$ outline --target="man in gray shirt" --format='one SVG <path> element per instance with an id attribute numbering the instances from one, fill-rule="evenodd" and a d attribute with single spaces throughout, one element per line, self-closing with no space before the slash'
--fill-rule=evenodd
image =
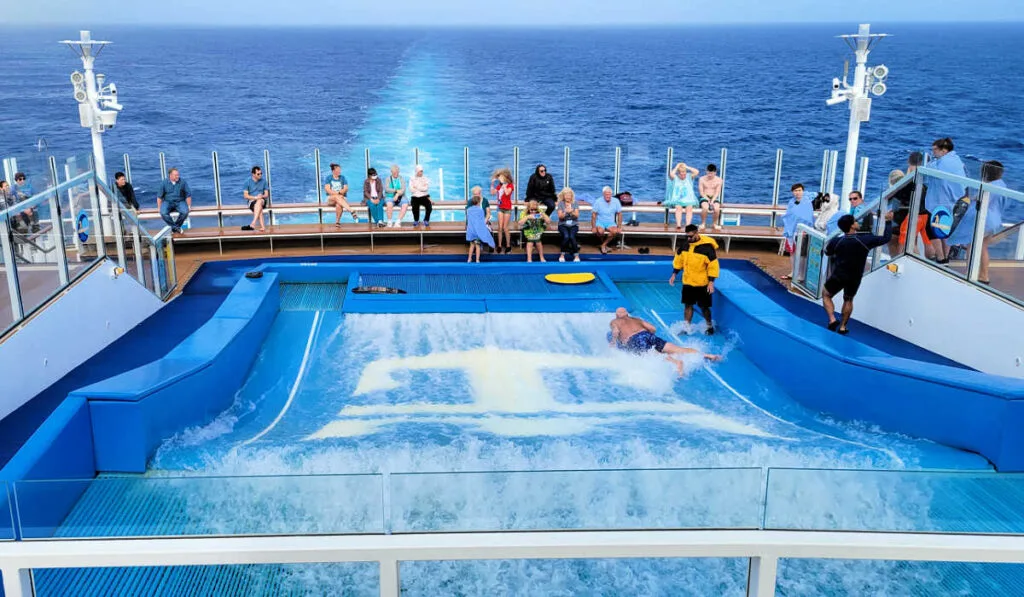
<path id="1" fill-rule="evenodd" d="M 168 179 L 161 182 L 157 195 L 157 205 L 163 220 L 172 228 L 172 232 L 181 233 L 181 226 L 188 217 L 192 198 L 190 189 L 187 183 L 180 178 L 180 174 L 177 168 L 172 168 L 168 173 Z M 171 216 L 172 211 L 179 212 L 176 219 Z"/>

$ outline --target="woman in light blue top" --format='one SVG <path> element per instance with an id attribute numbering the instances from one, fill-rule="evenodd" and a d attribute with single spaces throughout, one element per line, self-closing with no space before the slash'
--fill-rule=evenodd
<path id="1" fill-rule="evenodd" d="M 683 209 L 685 208 L 686 217 L 685 224 L 689 225 L 692 220 L 693 209 L 698 206 L 698 199 L 694 190 L 693 181 L 694 177 L 699 174 L 698 170 L 680 162 L 669 174 L 668 186 L 666 199 L 662 206 L 674 208 L 677 232 L 683 230 L 682 217 Z"/>
<path id="2" fill-rule="evenodd" d="M 965 195 L 964 185 L 958 183 L 940 179 L 932 179 L 928 181 L 928 192 L 925 196 L 925 206 L 932 215 L 940 206 L 953 215 L 956 202 Z M 962 160 L 954 150 L 953 141 L 947 137 L 935 141 L 932 145 L 932 154 L 935 158 L 928 164 L 929 168 L 962 177 L 966 177 L 966 171 Z M 944 264 L 949 262 L 948 256 L 950 243 L 957 244 L 955 240 L 963 240 L 955 229 L 952 235 L 954 239 L 933 239 L 932 244 L 938 263 Z"/>

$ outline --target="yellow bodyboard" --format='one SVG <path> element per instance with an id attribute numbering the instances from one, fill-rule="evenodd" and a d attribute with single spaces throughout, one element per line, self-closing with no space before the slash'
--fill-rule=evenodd
<path id="1" fill-rule="evenodd" d="M 553 273 L 545 276 L 545 280 L 550 283 L 572 285 L 589 283 L 595 280 L 595 275 L 592 273 Z"/>

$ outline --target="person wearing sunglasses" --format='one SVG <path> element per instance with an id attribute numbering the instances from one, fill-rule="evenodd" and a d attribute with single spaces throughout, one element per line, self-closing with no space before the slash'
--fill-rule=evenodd
<path id="1" fill-rule="evenodd" d="M 554 178 L 548 171 L 545 165 L 541 164 L 537 166 L 534 174 L 530 176 L 527 186 L 525 200 L 528 201 L 533 200 L 545 206 L 546 215 L 550 217 L 556 208 L 557 195 Z"/>

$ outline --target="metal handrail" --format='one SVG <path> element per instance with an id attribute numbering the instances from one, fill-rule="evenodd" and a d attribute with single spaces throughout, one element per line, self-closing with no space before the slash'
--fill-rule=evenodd
<path id="1" fill-rule="evenodd" d="M 1024 536 L 960 535 L 899 533 L 741 530 L 675 531 L 574 531 L 365 535 L 327 535 L 105 540 L 70 540 L 58 542 L 12 542 L 0 544 L 0 568 L 7 597 L 31 597 L 33 589 L 32 569 L 263 564 L 297 564 L 333 562 L 373 562 L 379 564 L 381 597 L 400 596 L 400 563 L 404 561 L 458 561 L 516 559 L 697 558 L 750 558 L 746 597 L 774 597 L 779 559 L 826 559 L 1001 563 L 1024 563 Z"/>

